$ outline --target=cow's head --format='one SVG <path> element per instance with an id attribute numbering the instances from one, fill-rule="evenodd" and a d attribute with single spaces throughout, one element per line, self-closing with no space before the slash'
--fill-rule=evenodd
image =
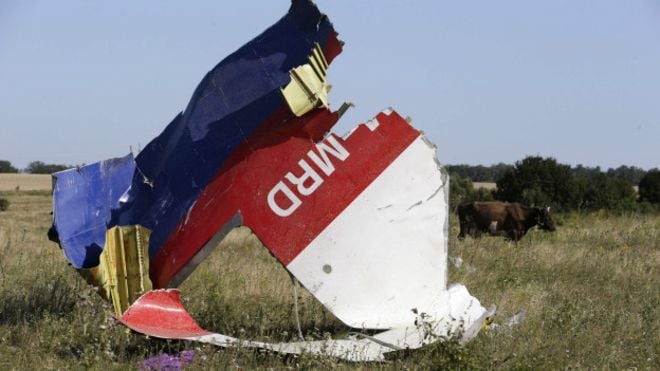
<path id="1" fill-rule="evenodd" d="M 552 232 L 556 230 L 555 224 L 550 214 L 550 207 L 543 207 L 541 208 L 537 208 L 538 213 L 537 220 L 537 224 L 540 229 L 546 230 Z"/>

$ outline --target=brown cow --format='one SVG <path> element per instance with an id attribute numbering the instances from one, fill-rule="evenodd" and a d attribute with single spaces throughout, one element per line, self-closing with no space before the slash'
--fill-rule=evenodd
<path id="1" fill-rule="evenodd" d="M 531 228 L 537 226 L 541 229 L 549 231 L 555 231 L 556 229 L 553 221 L 550 215 L 550 207 L 541 208 L 529 207 L 516 203 L 494 202 L 469 202 L 461 204 L 457 209 L 460 225 L 460 232 L 457 239 L 463 239 L 467 234 L 475 238 L 480 238 L 482 233 L 488 233 L 491 235 L 498 235 L 502 234 L 514 241 L 519 241 L 527 232 Z"/>

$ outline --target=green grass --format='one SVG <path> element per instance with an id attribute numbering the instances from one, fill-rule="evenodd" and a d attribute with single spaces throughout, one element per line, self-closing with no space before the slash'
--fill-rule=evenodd
<path id="1" fill-rule="evenodd" d="M 660 312 L 660 215 L 569 214 L 555 216 L 559 229 L 555 234 L 533 231 L 516 246 L 499 238 L 458 241 L 456 221 L 451 221 L 450 255 L 463 257 L 461 268 L 450 267 L 450 282 L 462 282 L 486 307 L 493 303 L 499 306 L 495 321 L 501 323 L 520 309 L 526 310 L 526 318 L 520 326 L 483 331 L 464 347 L 454 342 L 438 343 L 417 351 L 406 351 L 391 355 L 388 362 L 355 364 L 324 357 L 303 356 L 293 357 L 246 349 L 225 349 L 189 342 L 152 339 L 129 331 L 112 319 L 110 305 L 102 301 L 67 264 L 59 248 L 45 238 L 50 222 L 51 202 L 49 192 L 0 192 L 12 206 L 0 214 L 0 369 L 124 369 L 137 367 L 143 359 L 163 352 L 172 353 L 194 348 L 198 355 L 189 369 L 303 368 L 308 369 L 555 369 L 576 368 L 599 369 L 660 369 Z M 271 341 L 296 340 L 291 282 L 287 273 L 245 228 L 232 233 L 181 287 L 185 305 L 204 328 L 234 336 Z M 303 290 L 299 290 L 301 319 L 304 335 L 310 339 L 319 339 L 349 330 Z"/>

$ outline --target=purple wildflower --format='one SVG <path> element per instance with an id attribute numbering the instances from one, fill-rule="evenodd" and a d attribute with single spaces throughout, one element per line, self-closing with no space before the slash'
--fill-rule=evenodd
<path id="1" fill-rule="evenodd" d="M 141 365 L 140 370 L 159 371 L 163 370 L 172 371 L 179 371 L 186 365 L 190 363 L 194 360 L 195 354 L 194 350 L 185 350 L 176 355 L 169 355 L 166 353 L 162 353 L 144 360 Z"/>

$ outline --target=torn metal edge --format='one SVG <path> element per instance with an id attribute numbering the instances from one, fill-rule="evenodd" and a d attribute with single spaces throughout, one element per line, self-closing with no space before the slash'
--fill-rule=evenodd
<path id="1" fill-rule="evenodd" d="M 233 229 L 242 225 L 243 223 L 243 219 L 240 212 L 234 215 L 221 229 L 217 231 L 215 235 L 199 250 L 172 279 L 167 286 L 169 288 L 174 288 L 179 286 L 197 267 L 203 260 L 205 260 L 220 243 Z"/>

